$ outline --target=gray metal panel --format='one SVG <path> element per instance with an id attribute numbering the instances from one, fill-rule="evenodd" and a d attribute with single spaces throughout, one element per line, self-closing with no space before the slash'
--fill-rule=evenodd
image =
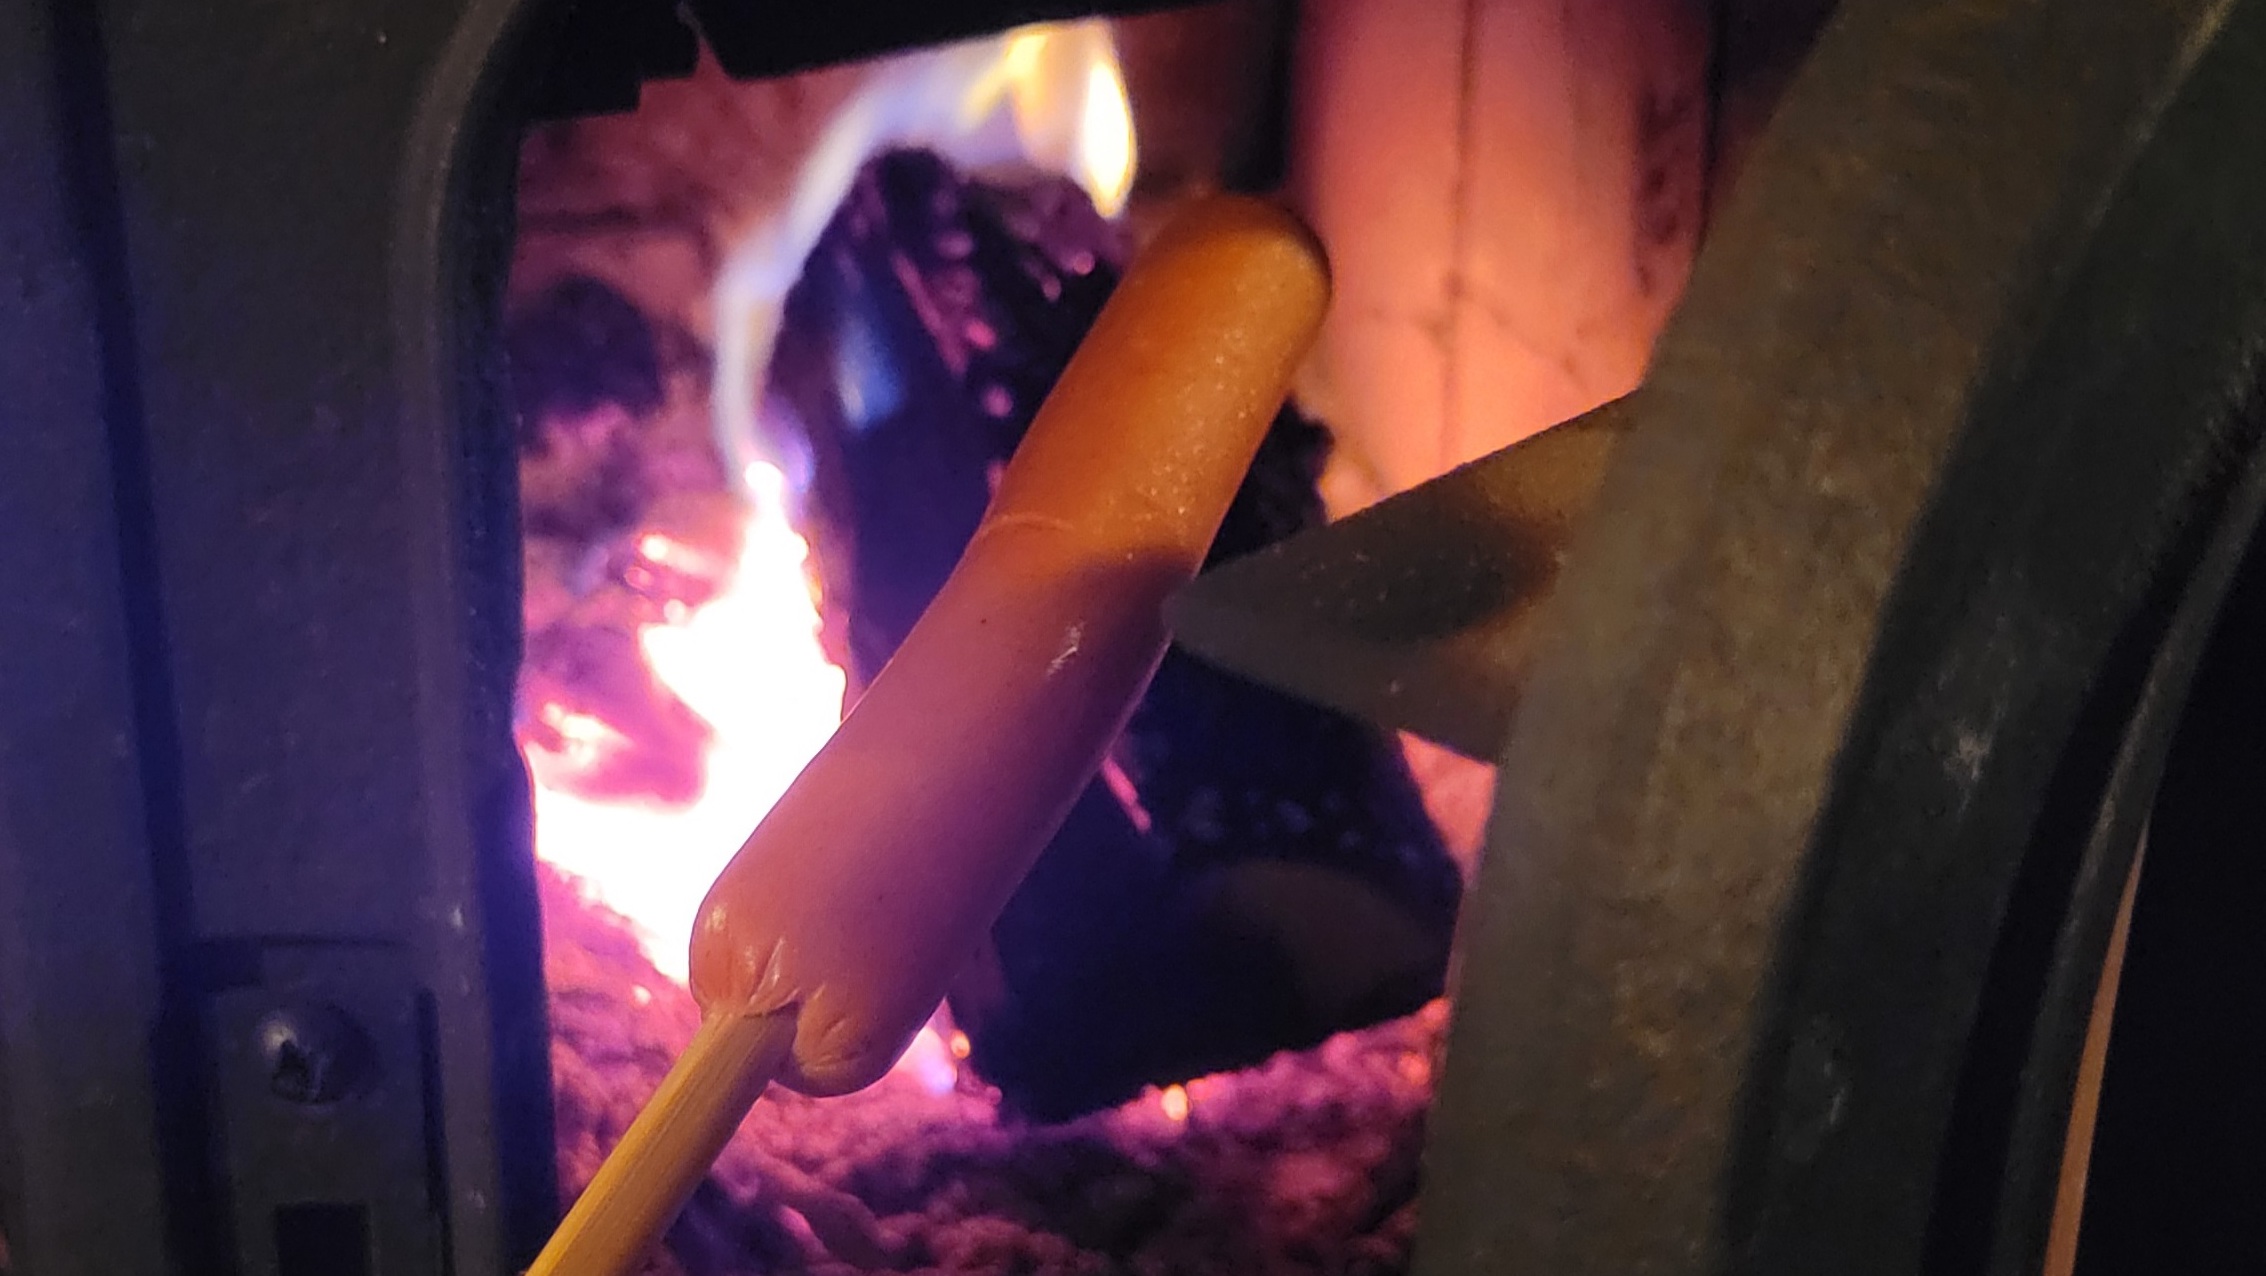
<path id="1" fill-rule="evenodd" d="M 161 1067 L 159 931 L 138 746 L 107 414 L 122 406 L 107 393 L 100 317 L 107 285 L 100 218 L 88 207 L 89 177 L 68 142 L 89 120 L 85 49 L 56 28 L 46 3 L 0 5 L 0 653 L 0 891 L 0 1207 L 15 1267 L 60 1276 L 166 1271 L 169 1265 L 156 1068 Z"/>
<path id="2" fill-rule="evenodd" d="M 427 1095 L 380 1145 L 329 1144 L 337 1184 L 356 1181 L 351 1163 L 410 1168 L 450 1252 L 392 1245 L 379 1272 L 490 1274 L 526 1260 L 555 1210 L 547 1051 L 523 775 L 508 730 L 518 637 L 511 431 L 498 393 L 492 328 L 508 234 L 522 4 L 117 3 L 100 5 L 126 281 L 134 301 L 129 378 L 144 410 L 157 622 L 179 740 L 183 928 L 199 947 L 196 992 L 224 1025 L 290 990 L 266 984 L 277 951 L 350 955 L 361 944 L 395 945 L 434 1022 L 387 1080 Z M 283 1137 L 289 1121 L 223 1084 L 212 1095 L 216 1148 Z M 275 1199 L 279 1184 L 240 1177 L 235 1202 Z M 272 1242 L 247 1220 L 234 1240 L 253 1254 Z"/>
<path id="3" fill-rule="evenodd" d="M 421 578 L 409 551 L 411 523 L 443 523 L 450 494 L 402 468 L 401 431 L 432 426 L 401 419 L 389 338 L 391 195 L 420 78 L 449 25 L 445 7 L 126 3 L 104 8 L 142 397 L 149 433 L 154 515 L 182 739 L 184 811 L 199 933 L 210 938 L 284 933 L 322 938 L 387 938 L 421 891 L 432 796 L 420 775 L 417 654 L 405 631 L 446 583 Z"/>

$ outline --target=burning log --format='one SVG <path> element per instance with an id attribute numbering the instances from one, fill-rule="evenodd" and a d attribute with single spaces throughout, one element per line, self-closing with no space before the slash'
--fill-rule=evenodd
<path id="1" fill-rule="evenodd" d="M 1173 653 L 1168 655 L 1099 780 L 1087 789 L 994 929 L 987 953 L 954 991 L 953 1010 L 973 1043 L 972 1063 L 1020 1113 L 1056 1121 L 1120 1102 L 1144 1087 L 1234 1067 L 1412 1010 L 1439 994 L 1461 883 L 1394 744 L 1380 733 Z M 789 299 L 771 390 L 808 432 L 817 465 L 827 595 L 847 608 L 852 677 L 869 678 L 885 664 L 949 573 L 984 512 L 994 475 L 1117 279 L 1118 235 L 1069 183 L 966 183 L 934 156 L 900 152 L 868 166 Z M 1211 551 L 1212 562 L 1251 551 L 1322 519 L 1316 484 L 1329 445 L 1323 431 L 1286 410 L 1271 429 Z"/>

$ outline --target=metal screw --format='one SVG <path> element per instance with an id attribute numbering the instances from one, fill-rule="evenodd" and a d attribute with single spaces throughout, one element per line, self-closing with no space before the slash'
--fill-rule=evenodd
<path id="1" fill-rule="evenodd" d="M 257 1046 L 273 1094 L 289 1102 L 306 1105 L 332 1104 L 348 1095 L 367 1067 L 368 1040 L 350 1017 L 332 1004 L 313 1003 L 274 1008 L 261 1018 L 255 1029 Z"/>

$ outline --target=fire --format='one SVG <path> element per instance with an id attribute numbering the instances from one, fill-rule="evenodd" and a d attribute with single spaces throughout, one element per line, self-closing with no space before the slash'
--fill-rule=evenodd
<path id="1" fill-rule="evenodd" d="M 595 798 L 573 791 L 572 778 L 633 744 L 614 724 L 554 702 L 532 706 L 547 735 L 524 746 L 533 777 L 536 849 L 541 858 L 576 878 L 591 898 L 630 920 L 656 968 L 683 983 L 694 916 L 712 880 L 840 722 L 846 679 L 823 653 L 809 546 L 789 522 L 808 465 L 794 437 L 765 431 L 756 414 L 786 295 L 867 158 L 895 146 L 924 146 L 973 171 L 1014 163 L 1078 181 L 1107 217 L 1123 210 L 1136 167 L 1131 111 L 1109 27 L 1099 19 L 1037 26 L 882 60 L 805 157 L 786 208 L 747 234 L 724 262 L 714 288 L 718 340 L 713 400 L 718 443 L 746 506 L 737 559 L 723 571 L 695 548 L 654 530 L 636 537 L 632 584 L 660 572 L 722 578 L 720 591 L 696 605 L 672 599 L 638 634 L 638 650 L 651 674 L 707 726 L 698 794 L 685 804 Z M 919 1035 L 897 1067 L 934 1092 L 951 1089 L 968 1040 L 941 1021 Z"/>
<path id="2" fill-rule="evenodd" d="M 1032 25 L 1002 34 L 908 53 L 877 62 L 861 90 L 839 110 L 804 160 L 785 209 L 745 235 L 722 266 L 715 290 L 717 365 L 714 404 L 719 444 L 735 468 L 792 454 L 758 420 L 761 392 L 786 295 L 866 160 L 896 146 L 926 147 L 970 171 L 1015 164 L 1058 174 L 1079 183 L 1105 217 L 1121 213 L 1132 187 L 1137 159 L 1131 108 L 1113 37 L 1105 19 Z"/>
<path id="3" fill-rule="evenodd" d="M 656 677 L 713 729 L 704 754 L 705 781 L 693 802 L 677 808 L 647 801 L 603 802 L 578 795 L 547 779 L 551 762 L 531 747 L 537 854 L 581 880 L 595 899 L 632 921 L 657 968 L 682 982 L 694 914 L 710 883 L 767 810 L 838 725 L 845 688 L 844 674 L 827 661 L 819 644 L 817 606 L 807 570 L 808 545 L 788 524 L 786 483 L 777 469 L 758 463 L 745 476 L 749 498 L 737 561 L 724 588 L 706 602 L 681 612 L 681 622 L 649 625 L 639 633 L 641 651 Z M 536 710 L 567 742 L 560 764 L 574 766 L 577 751 L 605 748 L 616 733 L 602 721 L 545 704 Z M 691 551 L 663 535 L 642 536 L 639 551 L 658 563 Z"/>
<path id="4" fill-rule="evenodd" d="M 989 113 L 995 94 L 1007 97 L 1024 156 L 1036 165 L 1078 181 L 1104 216 L 1114 217 L 1123 210 L 1135 170 L 1134 133 L 1126 88 L 1106 22 L 1092 21 L 1026 27 L 1007 36 L 993 73 L 969 95 L 970 109 Z"/>

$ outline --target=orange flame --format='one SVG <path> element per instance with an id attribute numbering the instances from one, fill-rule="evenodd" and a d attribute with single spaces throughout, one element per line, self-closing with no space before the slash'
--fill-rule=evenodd
<path id="1" fill-rule="evenodd" d="M 785 209 L 741 238 L 724 262 L 716 284 L 717 367 L 714 404 L 718 442 L 735 469 L 776 454 L 756 411 L 787 294 L 866 160 L 895 146 L 921 146 L 972 170 L 1013 163 L 1057 173 L 1079 183 L 1105 217 L 1121 213 L 1133 184 L 1137 157 L 1130 103 L 1110 27 L 1103 19 L 1026 26 L 1008 33 L 908 53 L 878 62 L 864 86 L 841 107 L 803 160 Z"/>
<path id="2" fill-rule="evenodd" d="M 971 169 L 1013 161 L 1067 176 L 1084 187 L 1105 216 L 1121 212 L 1132 183 L 1135 157 L 1130 108 L 1108 25 L 1090 20 L 1037 26 L 884 60 L 806 156 L 787 207 L 771 223 L 751 229 L 725 262 L 714 287 L 719 341 L 713 398 L 719 448 L 738 480 L 746 517 L 738 557 L 720 591 L 700 604 L 666 603 L 662 620 L 639 631 L 640 654 L 655 677 L 710 727 L 698 795 L 686 805 L 596 799 L 570 791 L 566 778 L 630 743 L 605 720 L 548 703 L 535 711 L 550 735 L 549 751 L 530 742 L 537 854 L 578 880 L 589 897 L 629 919 L 657 968 L 683 983 L 693 918 L 712 880 L 840 721 L 846 678 L 823 654 L 808 545 L 791 527 L 783 455 L 755 415 L 786 294 L 866 159 L 893 145 L 925 145 Z M 969 1042 L 941 1020 L 918 1036 L 897 1067 L 934 1092 L 952 1089 Z M 638 537 L 639 569 L 702 570 L 699 551 L 656 531 Z"/>
<path id="3" fill-rule="evenodd" d="M 595 899 L 632 921 L 658 969 L 682 982 L 694 914 L 710 883 L 787 785 L 839 724 L 845 676 L 826 660 L 819 643 L 816 601 L 806 569 L 808 545 L 787 523 L 785 483 L 775 468 L 759 465 L 746 476 L 750 498 L 737 562 L 727 584 L 711 599 L 683 613 L 682 622 L 648 625 L 639 634 L 643 656 L 658 679 L 713 728 L 704 756 L 706 781 L 691 804 L 673 808 L 648 801 L 600 802 L 542 781 L 547 768 L 533 755 L 536 845 L 541 858 L 577 877 Z M 546 707 L 541 711 L 573 750 L 604 748 L 613 729 L 594 718 Z M 656 533 L 641 538 L 641 553 L 662 562 L 684 548 Z"/>

